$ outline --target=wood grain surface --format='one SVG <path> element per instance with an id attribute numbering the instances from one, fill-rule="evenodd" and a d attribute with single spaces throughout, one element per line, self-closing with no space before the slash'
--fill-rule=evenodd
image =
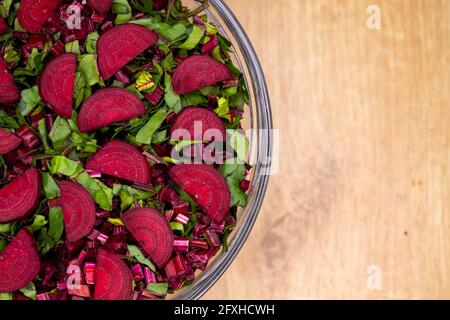
<path id="1" fill-rule="evenodd" d="M 450 0 L 226 0 L 249 34 L 262 62 L 270 89 L 275 126 L 280 130 L 280 169 L 272 178 L 262 212 L 250 237 L 238 257 L 226 273 L 204 297 L 210 299 L 371 299 L 450 298 L 450 82 Z M 368 5 L 380 6 L 382 23 L 381 30 L 369 30 L 366 26 Z"/>

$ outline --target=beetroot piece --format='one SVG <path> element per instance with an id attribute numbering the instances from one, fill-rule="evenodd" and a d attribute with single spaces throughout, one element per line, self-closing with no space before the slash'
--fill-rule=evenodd
<path id="1" fill-rule="evenodd" d="M 196 201 L 206 214 L 210 216 L 214 222 L 221 223 L 225 218 L 227 216 L 230 209 L 230 193 L 224 178 L 219 172 L 209 165 L 203 164 L 179 164 L 169 169 L 169 174 L 174 181 L 187 193 Z"/>
<path id="2" fill-rule="evenodd" d="M 168 0 L 153 0 L 153 9 L 156 10 L 161 10 L 167 7 L 168 3 Z"/>
<path id="3" fill-rule="evenodd" d="M 22 228 L 4 250 L 0 254 L 0 292 L 12 292 L 27 286 L 38 274 L 40 270 L 40 259 L 36 244 L 28 229 Z"/>
<path id="4" fill-rule="evenodd" d="M 180 140 L 176 132 L 182 134 L 186 129 L 190 136 L 188 140 L 199 141 L 211 141 L 212 139 L 216 141 L 226 141 L 226 131 L 225 126 L 218 116 L 213 112 L 200 107 L 188 107 L 178 114 L 173 123 L 170 129 L 170 135 L 172 139 Z M 196 125 L 199 129 L 195 133 L 195 127 Z M 201 136 L 197 135 L 201 134 Z"/>
<path id="5" fill-rule="evenodd" d="M 60 1 L 58 0 L 21 0 L 19 9 L 17 13 L 17 17 L 20 24 L 23 28 L 32 33 L 37 33 L 47 20 L 58 5 Z"/>
<path id="6" fill-rule="evenodd" d="M 134 24 L 124 24 L 112 28 L 99 37 L 97 44 L 99 68 L 103 79 L 107 80 L 133 59 L 156 42 L 158 38 L 156 34 L 153 32 L 140 25 Z"/>
<path id="7" fill-rule="evenodd" d="M 5 21 L 3 17 L 0 16 L 0 34 L 2 34 L 6 33 L 9 29 L 9 28 Z"/>
<path id="8" fill-rule="evenodd" d="M 34 167 L 29 169 L 22 175 L 16 178 L 0 190 L 0 223 L 5 223 L 21 219 L 30 214 L 37 205 L 39 201 L 40 191 L 40 176 L 38 170 Z"/>
<path id="9" fill-rule="evenodd" d="M 97 13 L 103 16 L 106 16 L 111 7 L 113 0 L 88 0 L 87 3 L 89 7 Z"/>
<path id="10" fill-rule="evenodd" d="M 132 93 L 124 89 L 118 88 L 105 88 L 98 91 L 84 102 L 81 108 L 78 118 L 78 124 L 81 132 L 86 132 L 101 128 L 117 122 L 125 121 L 145 114 L 146 110 L 142 101 Z"/>
<path id="11" fill-rule="evenodd" d="M 0 155 L 6 154 L 7 153 L 17 148 L 20 144 L 21 140 L 13 134 L 5 130 L 0 128 Z"/>
<path id="12" fill-rule="evenodd" d="M 151 171 L 148 163 L 144 156 L 134 146 L 121 141 L 115 140 L 107 143 L 87 162 L 86 167 L 87 170 L 93 170 L 105 174 L 142 184 L 148 184 L 151 176 Z"/>
<path id="13" fill-rule="evenodd" d="M 66 234 L 68 242 L 74 242 L 79 240 L 88 235 L 94 227 L 96 216 L 96 211 L 95 204 L 90 194 L 79 184 L 72 182 L 64 181 L 59 184 L 61 192 L 61 200 Z"/>
<path id="14" fill-rule="evenodd" d="M 76 54 L 72 53 L 64 53 L 52 60 L 46 67 L 40 79 L 40 83 L 39 88 L 42 99 L 49 104 L 53 111 L 62 117 L 66 118 L 70 118 L 72 114 L 72 103 L 73 97 L 75 76 L 77 59 Z"/>
<path id="15" fill-rule="evenodd" d="M 0 104 L 12 104 L 20 99 L 20 94 L 19 90 L 16 85 L 12 76 L 8 69 L 8 65 L 3 58 L 0 58 Z"/>
<path id="16" fill-rule="evenodd" d="M 172 86 L 175 93 L 180 94 L 186 94 L 223 81 L 230 80 L 233 76 L 233 75 L 226 65 L 223 64 L 206 55 L 194 55 L 183 61 L 177 68 L 172 79 Z"/>
<path id="17" fill-rule="evenodd" d="M 139 208 L 129 210 L 122 216 L 122 220 L 125 226 L 142 247 L 156 265 L 161 268 L 165 265 L 172 255 L 174 240 L 173 233 L 165 217 L 156 210 L 147 208 Z"/>
<path id="18" fill-rule="evenodd" d="M 95 281 L 94 300 L 130 300 L 132 296 L 133 275 L 125 263 L 120 257 L 120 256 L 109 252 L 103 249 L 99 249 L 96 262 Z"/>

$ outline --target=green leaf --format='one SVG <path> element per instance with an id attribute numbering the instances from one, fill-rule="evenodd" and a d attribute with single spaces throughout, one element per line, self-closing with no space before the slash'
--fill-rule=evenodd
<path id="1" fill-rule="evenodd" d="M 137 201 L 144 200 L 150 198 L 154 193 L 134 188 L 130 186 L 118 184 L 114 184 L 112 191 L 113 195 L 120 196 L 121 200 L 121 208 L 123 212 L 125 210 Z"/>
<path id="2" fill-rule="evenodd" d="M 127 244 L 128 251 L 131 257 L 135 259 L 138 262 L 149 267 L 153 272 L 156 272 L 156 268 L 154 264 L 148 259 L 146 258 L 138 247 L 134 245 L 131 245 Z"/>
<path id="3" fill-rule="evenodd" d="M 176 23 L 175 25 L 171 25 L 166 23 L 161 23 L 156 31 L 163 37 L 169 41 L 172 42 L 186 35 L 187 29 L 186 25 L 182 23 Z"/>
<path id="4" fill-rule="evenodd" d="M 245 165 L 238 159 L 234 158 L 228 160 L 221 166 L 219 170 L 221 174 L 225 177 L 229 190 L 231 194 L 231 201 L 230 206 L 236 206 L 245 207 L 247 204 L 247 195 L 240 187 L 240 183 L 245 177 Z"/>
<path id="5" fill-rule="evenodd" d="M 152 139 L 152 144 L 160 144 L 164 142 L 168 139 L 167 134 L 167 130 L 163 130 L 154 133 Z"/>
<path id="6" fill-rule="evenodd" d="M 31 232 L 29 233 L 33 233 L 39 230 L 44 226 L 47 225 L 48 222 L 44 216 L 40 215 L 36 215 L 32 224 L 26 228 Z"/>
<path id="7" fill-rule="evenodd" d="M 169 222 L 169 224 L 170 226 L 173 231 L 177 231 L 183 233 L 184 233 L 184 228 L 183 224 L 179 223 L 181 222 L 174 221 L 173 221 Z"/>
<path id="8" fill-rule="evenodd" d="M 59 196 L 60 194 L 60 190 L 56 182 L 52 176 L 47 172 L 42 172 L 41 175 L 42 185 L 44 193 L 47 199 L 53 199 Z"/>
<path id="9" fill-rule="evenodd" d="M 10 8 L 13 2 L 13 0 L 3 0 L 0 6 L 0 14 L 3 18 L 7 18 L 9 15 Z"/>
<path id="10" fill-rule="evenodd" d="M 115 18 L 114 22 L 116 25 L 121 24 L 127 23 L 130 20 L 132 16 L 132 9 L 127 0 L 113 0 L 112 8 L 111 9 L 113 14 L 117 14 L 116 18 Z"/>
<path id="11" fill-rule="evenodd" d="M 149 291 L 154 294 L 158 296 L 163 296 L 167 295 L 168 289 L 168 283 L 149 283 L 146 288 Z"/>
<path id="12" fill-rule="evenodd" d="M 204 34 L 204 30 L 198 26 L 193 24 L 193 28 L 189 36 L 184 43 L 177 47 L 180 49 L 191 50 L 195 48 L 198 44 L 202 38 Z"/>
<path id="13" fill-rule="evenodd" d="M 97 62 L 96 58 L 94 54 L 84 54 L 83 56 L 82 54 L 79 64 L 79 69 L 81 72 L 84 78 L 85 83 L 89 86 L 92 86 L 98 83 L 99 84 L 103 84 L 103 82 L 101 81 L 98 69 Z"/>
<path id="14" fill-rule="evenodd" d="M 231 118 L 229 106 L 228 102 L 228 98 L 224 97 L 222 97 L 218 99 L 218 107 L 213 111 L 220 117 L 226 119 L 231 122 Z"/>
<path id="15" fill-rule="evenodd" d="M 12 293 L 0 293 L 0 301 L 3 300 L 13 300 L 13 296 Z"/>
<path id="16" fill-rule="evenodd" d="M 60 207 L 51 207 L 49 210 L 49 224 L 48 235 L 53 239 L 55 243 L 60 239 L 64 229 L 63 217 L 62 208 Z"/>
<path id="17" fill-rule="evenodd" d="M 87 53 L 93 54 L 97 52 L 96 47 L 97 42 L 99 38 L 99 36 L 98 32 L 94 31 L 94 32 L 89 33 L 86 39 L 86 43 L 85 44 Z"/>
<path id="18" fill-rule="evenodd" d="M 14 48 L 12 44 L 8 44 L 4 50 L 4 60 L 6 61 L 13 66 L 14 69 L 20 61 L 20 55 Z"/>
<path id="19" fill-rule="evenodd" d="M 65 144 L 68 140 L 71 134 L 71 130 L 67 121 L 67 120 L 59 116 L 58 116 L 55 121 L 51 130 L 49 134 L 50 139 L 52 142 L 55 149 L 60 150 L 58 149 L 63 149 Z"/>
<path id="20" fill-rule="evenodd" d="M 227 132 L 229 136 L 229 142 L 230 146 L 234 149 L 238 157 L 241 161 L 245 161 L 249 146 L 249 141 L 247 137 L 246 137 L 243 132 L 241 128 L 237 130 L 227 130 Z"/>
<path id="21" fill-rule="evenodd" d="M 79 55 L 80 55 L 81 52 L 80 51 L 79 41 L 78 40 L 74 40 L 74 41 L 66 43 L 65 46 L 65 51 L 69 53 L 75 53 Z"/>
<path id="22" fill-rule="evenodd" d="M 107 221 L 112 224 L 118 226 L 124 226 L 124 225 L 121 219 L 119 218 L 108 218 Z"/>
<path id="23" fill-rule="evenodd" d="M 47 129 L 45 117 L 44 119 L 40 119 L 38 122 L 38 130 L 39 136 L 44 146 L 44 149 L 47 150 L 49 149 L 48 141 L 47 136 Z"/>
<path id="24" fill-rule="evenodd" d="M 153 141 L 152 140 L 154 134 L 160 127 L 166 118 L 168 114 L 168 112 L 163 109 L 159 109 L 149 120 L 137 133 L 135 141 L 140 144 L 149 144 Z"/>
<path id="25" fill-rule="evenodd" d="M 82 72 L 76 72 L 75 78 L 74 89 L 74 101 L 75 107 L 77 110 L 82 103 L 85 97 L 84 95 L 84 91 L 86 84 Z"/>
<path id="26" fill-rule="evenodd" d="M 27 286 L 21 289 L 20 290 L 21 293 L 27 297 L 33 300 L 36 300 L 36 288 L 33 282 L 30 282 Z"/>
<path id="27" fill-rule="evenodd" d="M 208 103 L 208 99 L 204 96 L 196 92 L 193 92 L 182 96 L 182 105 L 183 107 L 192 106 L 206 105 Z"/>
<path id="28" fill-rule="evenodd" d="M 19 127 L 19 126 L 15 119 L 7 114 L 5 110 L 1 109 L 0 110 L 0 127 L 5 127 L 13 129 L 18 129 Z"/>
<path id="29" fill-rule="evenodd" d="M 177 113 L 181 111 L 181 100 L 180 96 L 175 93 L 172 88 L 171 79 L 171 77 L 167 74 L 166 73 L 165 82 L 165 101 L 172 112 L 173 110 L 176 114 Z"/>
<path id="30" fill-rule="evenodd" d="M 25 89 L 21 91 L 21 99 L 19 103 L 19 107 L 20 113 L 23 116 L 28 116 L 33 110 L 41 101 L 41 98 L 39 94 L 39 90 L 37 85 L 36 85 L 28 89 Z"/>
<path id="31" fill-rule="evenodd" d="M 92 196 L 95 202 L 102 208 L 109 211 L 112 210 L 112 190 L 100 181 L 89 176 L 85 171 L 80 164 L 63 156 L 56 156 L 52 158 L 50 169 L 52 174 L 58 173 L 73 178 L 86 189 Z"/>

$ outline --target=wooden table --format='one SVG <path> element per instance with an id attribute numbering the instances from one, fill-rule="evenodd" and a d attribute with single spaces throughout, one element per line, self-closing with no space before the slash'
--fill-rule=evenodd
<path id="1" fill-rule="evenodd" d="M 231 267 L 205 297 L 212 299 L 305 299 L 450 298 L 450 23 L 450 0 L 226 0 L 246 29 L 256 48 L 265 70 L 270 89 L 275 126 L 281 131 L 280 156 L 280 170 L 272 178 L 263 209 L 250 238 Z M 381 30 L 370 30 L 367 26 L 367 7 L 377 3 L 381 11 Z"/>

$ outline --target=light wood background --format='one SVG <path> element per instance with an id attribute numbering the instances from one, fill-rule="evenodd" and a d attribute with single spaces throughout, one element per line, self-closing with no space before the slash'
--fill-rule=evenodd
<path id="1" fill-rule="evenodd" d="M 270 89 L 275 126 L 281 131 L 279 172 L 272 177 L 263 209 L 254 229 L 240 254 L 226 273 L 204 298 L 213 299 L 349 299 L 450 298 L 450 68 L 450 0 L 226 0 L 246 29 L 256 48 L 266 73 Z M 371 3 L 381 7 L 382 29 L 378 31 L 366 28 L 367 8 Z M 367 287 L 368 267 L 373 266 L 381 272 L 381 290 L 372 290 Z"/>

